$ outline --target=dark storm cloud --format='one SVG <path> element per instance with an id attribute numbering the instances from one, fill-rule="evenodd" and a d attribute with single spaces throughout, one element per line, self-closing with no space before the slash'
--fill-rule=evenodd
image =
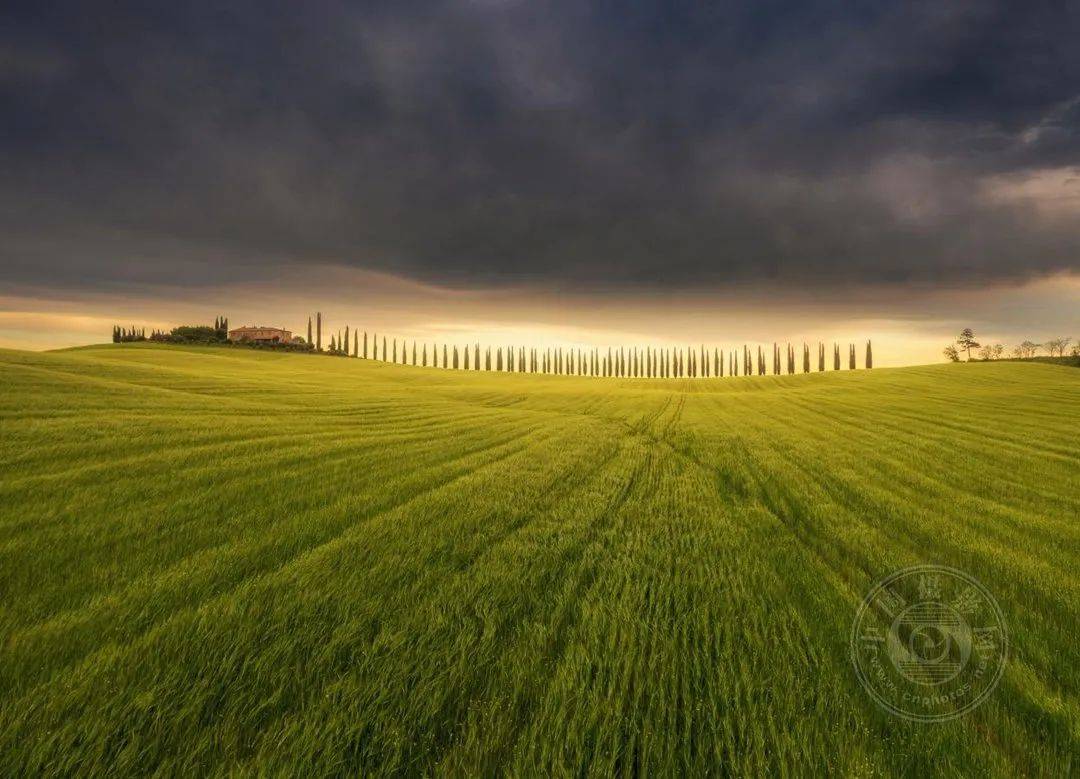
<path id="1" fill-rule="evenodd" d="M 0 280 L 70 286 L 127 283 L 205 284 L 244 278 L 274 263 L 330 262 L 382 270 L 454 286 L 526 283 L 580 289 L 720 286 L 729 282 L 981 283 L 1080 269 L 1080 215 L 1041 208 L 1041 175 L 1080 163 L 1080 14 L 1063 2 L 743 2 L 395 2 L 30 4 L 14 11 L 0 34 L 1 222 L 5 235 Z"/>

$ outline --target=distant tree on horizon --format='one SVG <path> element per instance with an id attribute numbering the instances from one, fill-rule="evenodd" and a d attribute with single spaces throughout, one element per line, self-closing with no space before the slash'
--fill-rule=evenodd
<path id="1" fill-rule="evenodd" d="M 865 369 L 872 369 L 873 365 L 873 359 L 871 342 L 868 338 L 866 345 Z"/>
<path id="2" fill-rule="evenodd" d="M 316 329 L 316 351 L 322 351 L 322 321 L 321 312 L 317 312 L 316 317 L 317 326 Z"/>
<path id="3" fill-rule="evenodd" d="M 972 328 L 965 328 L 960 334 L 956 342 L 957 346 L 960 351 L 966 351 L 967 355 L 967 360 L 971 361 L 971 350 L 974 348 L 979 348 L 980 344 L 975 339 Z"/>

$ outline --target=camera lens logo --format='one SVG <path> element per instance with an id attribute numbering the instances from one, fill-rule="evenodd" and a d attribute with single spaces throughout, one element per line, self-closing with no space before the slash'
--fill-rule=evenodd
<path id="1" fill-rule="evenodd" d="M 1006 661 L 1007 639 L 1004 620 L 997 602 L 981 584 L 967 574 L 944 566 L 922 565 L 895 572 L 872 588 L 858 609 L 851 634 L 851 655 L 859 680 L 875 700 L 887 710 L 899 716 L 922 722 L 944 721 L 963 715 L 987 698 L 1000 679 Z"/>

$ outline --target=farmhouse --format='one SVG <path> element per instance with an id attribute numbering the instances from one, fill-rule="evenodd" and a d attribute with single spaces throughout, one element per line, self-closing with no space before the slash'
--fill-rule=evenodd
<path id="1" fill-rule="evenodd" d="M 259 326 L 244 326 L 228 331 L 228 340 L 235 342 L 249 342 L 273 344 L 287 344 L 294 340 L 291 332 L 280 328 Z"/>

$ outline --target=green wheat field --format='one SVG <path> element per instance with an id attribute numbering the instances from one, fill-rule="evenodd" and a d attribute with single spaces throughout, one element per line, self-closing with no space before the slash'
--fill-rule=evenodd
<path id="1" fill-rule="evenodd" d="M 1062 365 L 1007 362 L 803 375 L 686 380 L 599 379 L 431 370 L 363 361 L 225 348 L 191 348 L 124 344 L 46 353 L 0 352 L 0 775 L 655 775 L 1070 775 L 1080 765 L 1080 369 Z M 874 582 L 898 568 L 924 562 L 947 564 L 977 577 L 1001 604 L 1009 631 L 1010 657 L 1001 683 L 987 702 L 959 720 L 927 726 L 880 710 L 855 676 L 847 644 L 856 607 Z"/>

